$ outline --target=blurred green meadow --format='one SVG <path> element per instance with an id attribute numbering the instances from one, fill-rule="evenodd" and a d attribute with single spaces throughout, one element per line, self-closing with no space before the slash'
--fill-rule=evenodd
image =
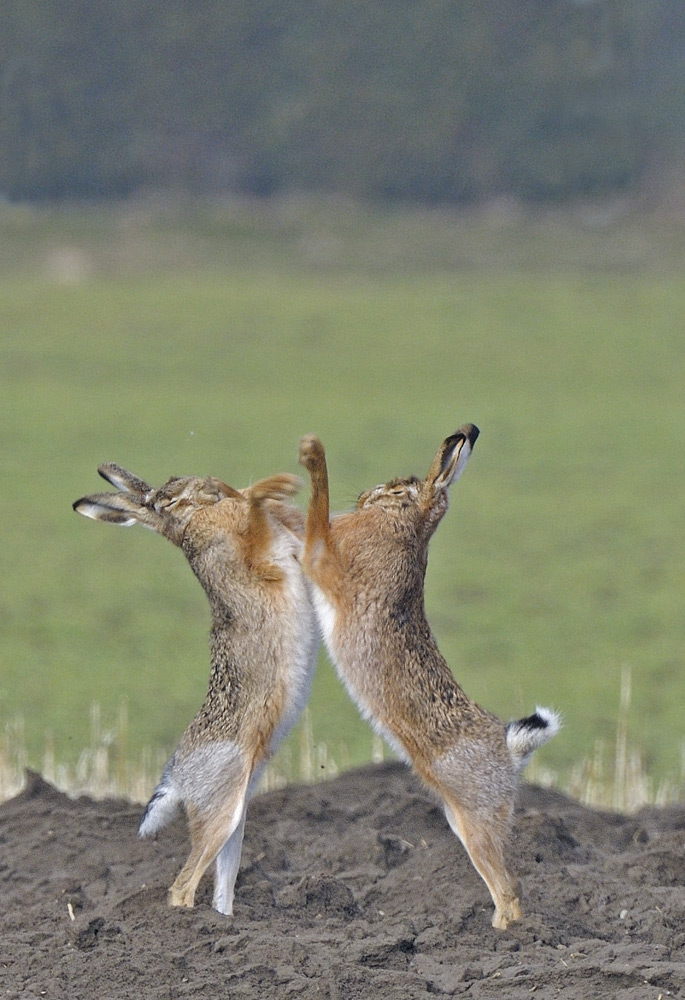
<path id="1" fill-rule="evenodd" d="M 156 485 L 173 474 L 215 475 L 238 487 L 276 471 L 296 471 L 300 434 L 315 430 L 327 446 L 334 509 L 346 509 L 363 489 L 398 475 L 424 473 L 441 440 L 465 420 L 477 423 L 482 434 L 467 472 L 452 492 L 452 506 L 432 543 L 426 586 L 427 611 L 442 650 L 468 694 L 505 718 L 529 712 L 536 703 L 559 708 L 566 722 L 562 734 L 539 754 L 546 766 L 562 772 L 592 753 L 598 739 L 611 746 L 616 731 L 621 671 L 631 668 L 630 740 L 643 750 L 648 771 L 657 779 L 682 771 L 685 637 L 685 463 L 685 226 L 668 219 L 552 213 L 530 217 L 506 204 L 476 215 L 414 210 L 383 212 L 340 202 L 293 200 L 276 204 L 143 202 L 106 207 L 36 208 L 0 205 L 0 276 L 2 488 L 0 624 L 0 724 L 23 716 L 29 762 L 39 767 L 47 740 L 58 760 L 75 760 L 89 739 L 91 704 L 100 704 L 105 726 L 127 704 L 127 754 L 171 749 L 204 697 L 209 665 L 206 600 L 180 552 L 153 533 L 90 522 L 71 512 L 73 499 L 104 487 L 95 470 L 102 461 L 116 461 Z M 311 731 L 342 767 L 369 760 L 373 741 L 322 652 L 311 703 Z"/>

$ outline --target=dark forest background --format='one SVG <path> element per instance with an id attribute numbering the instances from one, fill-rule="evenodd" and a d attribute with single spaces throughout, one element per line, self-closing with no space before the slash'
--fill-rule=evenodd
<path id="1" fill-rule="evenodd" d="M 685 4 L 680 0 L 379 0 L 312 0 L 292 4 L 268 0 L 110 0 L 100 5 L 88 0 L 2 0 L 0 24 L 0 192 L 11 199 L 120 196 L 148 188 L 171 188 L 194 193 L 235 192 L 264 195 L 290 191 L 339 192 L 362 198 L 466 203 L 504 195 L 535 201 L 555 201 L 636 189 L 673 170 L 680 164 L 685 117 Z"/>

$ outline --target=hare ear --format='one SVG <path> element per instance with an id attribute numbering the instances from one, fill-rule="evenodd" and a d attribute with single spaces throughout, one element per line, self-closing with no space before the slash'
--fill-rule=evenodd
<path id="1" fill-rule="evenodd" d="M 99 474 L 107 481 L 121 491 L 134 493 L 142 495 L 152 492 L 152 487 L 138 477 L 128 471 L 115 463 L 104 463 L 98 467 Z"/>
<path id="2" fill-rule="evenodd" d="M 470 456 L 479 433 L 478 428 L 472 424 L 466 424 L 444 441 L 434 459 L 426 479 L 426 484 L 435 492 L 445 489 L 458 479 L 462 473 Z"/>
<path id="3" fill-rule="evenodd" d="M 160 530 L 161 519 L 145 505 L 145 500 L 154 491 L 148 484 L 116 463 L 104 463 L 97 468 L 100 475 L 119 490 L 121 494 L 111 493 L 92 494 L 81 498 L 73 503 L 73 509 L 84 516 L 94 519 L 126 526 L 141 523 L 155 530 Z"/>
<path id="4" fill-rule="evenodd" d="M 224 482 L 220 480 L 212 480 L 218 493 L 225 497 L 243 501 L 247 498 L 240 492 Z"/>
<path id="5" fill-rule="evenodd" d="M 124 526 L 130 526 L 142 520 L 143 507 L 125 495 L 102 493 L 83 497 L 75 501 L 72 506 L 75 511 L 94 520 L 100 520 Z M 149 515 L 148 511 L 144 512 Z"/>

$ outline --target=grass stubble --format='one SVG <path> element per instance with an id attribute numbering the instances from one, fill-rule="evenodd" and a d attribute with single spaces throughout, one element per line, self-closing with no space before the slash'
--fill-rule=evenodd
<path id="1" fill-rule="evenodd" d="M 647 805 L 662 806 L 681 801 L 685 794 L 685 742 L 681 747 L 682 760 L 680 773 L 656 780 L 649 774 L 643 753 L 631 740 L 629 730 L 632 684 L 631 670 L 626 667 L 622 672 L 615 735 L 613 741 L 598 739 L 591 753 L 563 773 L 553 770 L 535 758 L 527 768 L 526 779 L 530 783 L 557 789 L 590 807 L 630 814 Z M 91 740 L 81 751 L 75 765 L 57 761 L 52 739 L 47 735 L 40 770 L 42 776 L 60 790 L 73 797 L 84 795 L 97 799 L 123 799 L 142 804 L 149 799 L 168 756 L 166 751 L 146 747 L 135 757 L 128 756 L 128 702 L 123 698 L 112 726 L 104 726 L 101 705 L 93 703 L 90 713 Z M 295 783 L 309 784 L 333 778 L 349 768 L 349 751 L 343 743 L 331 748 L 325 741 L 315 739 L 310 711 L 306 708 L 295 742 L 266 767 L 259 791 L 264 792 Z M 24 719 L 18 717 L 6 725 L 0 745 L 0 802 L 18 794 L 23 788 L 29 763 L 24 737 Z M 381 738 L 370 732 L 368 758 L 373 763 L 383 762 L 387 752 Z"/>

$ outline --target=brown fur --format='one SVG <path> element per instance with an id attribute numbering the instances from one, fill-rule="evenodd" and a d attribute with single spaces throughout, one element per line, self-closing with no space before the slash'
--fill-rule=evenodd
<path id="1" fill-rule="evenodd" d="M 315 600 L 327 644 L 341 677 L 362 710 L 430 787 L 440 794 L 448 820 L 489 889 L 495 905 L 494 926 L 503 927 L 520 916 L 518 883 L 506 866 L 505 853 L 518 774 L 528 748 L 524 722 L 519 746 L 508 746 L 506 725 L 472 701 L 454 678 L 433 637 L 425 615 L 423 590 L 429 540 L 448 507 L 448 485 L 460 474 L 479 432 L 470 424 L 443 442 L 425 479 L 398 479 L 362 494 L 354 511 L 330 519 L 327 465 L 323 445 L 314 435 L 302 438 L 299 459 L 310 473 L 311 485 L 303 565 L 315 588 Z M 534 733 L 545 728 L 544 720 L 535 723 L 529 742 L 531 750 L 549 737 Z"/>
<path id="2" fill-rule="evenodd" d="M 142 523 L 179 545 L 208 596 L 212 614 L 210 637 L 211 669 L 206 700 L 184 733 L 141 822 L 141 836 L 152 834 L 169 820 L 177 804 L 186 806 L 191 840 L 191 855 L 168 893 L 171 904 L 192 907 L 198 883 L 208 866 L 217 859 L 214 906 L 230 914 L 247 804 L 265 761 L 298 715 L 307 695 L 316 652 L 314 616 L 308 589 L 297 559 L 304 530 L 303 514 L 285 501 L 298 489 L 299 479 L 288 475 L 275 476 L 238 491 L 216 479 L 174 478 L 156 490 L 117 465 L 104 465 L 98 471 L 123 492 L 99 494 L 82 498 L 73 507 L 87 516 L 120 524 Z"/>

